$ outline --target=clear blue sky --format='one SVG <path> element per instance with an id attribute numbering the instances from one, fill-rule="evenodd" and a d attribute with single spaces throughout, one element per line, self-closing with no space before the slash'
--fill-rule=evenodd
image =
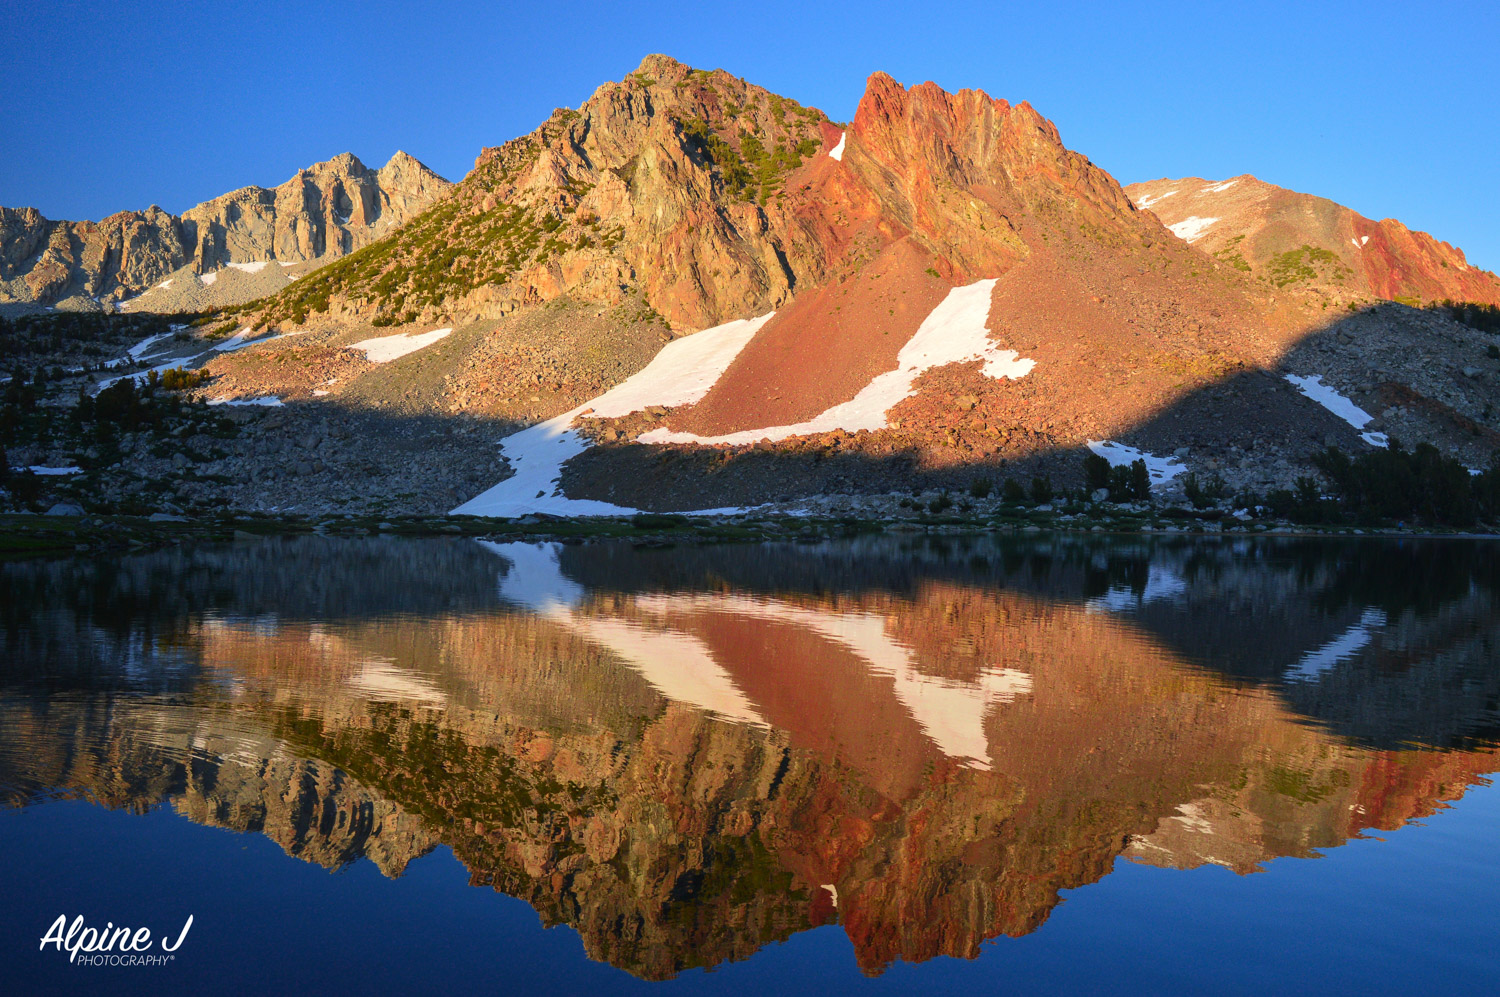
<path id="1" fill-rule="evenodd" d="M 274 186 L 300 167 L 347 150 L 378 166 L 400 147 L 454 180 L 470 167 L 479 149 L 532 130 L 554 106 L 577 106 L 603 81 L 622 78 L 648 52 L 664 52 L 698 67 L 725 69 L 845 120 L 852 116 L 868 73 L 881 68 L 908 85 L 930 79 L 949 89 L 976 87 L 1017 102 L 1026 99 L 1058 124 L 1065 142 L 1126 183 L 1165 176 L 1225 177 L 1247 172 L 1284 186 L 1330 197 L 1374 218 L 1391 216 L 1463 247 L 1475 264 L 1500 271 L 1500 3 L 1261 2 L 1116 5 L 1045 2 L 971 4 L 758 2 L 744 3 L 285 3 L 19 2 L 0 4 L 0 31 L 7 48 L 0 205 L 34 205 L 50 218 L 90 218 L 156 203 L 174 212 L 246 183 Z"/>

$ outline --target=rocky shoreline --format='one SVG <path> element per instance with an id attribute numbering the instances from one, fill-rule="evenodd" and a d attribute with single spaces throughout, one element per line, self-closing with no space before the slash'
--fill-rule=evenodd
<path id="1" fill-rule="evenodd" d="M 952 514 L 919 512 L 909 497 L 888 496 L 886 515 L 872 502 L 856 507 L 847 496 L 828 496 L 725 515 L 640 514 L 628 517 L 563 518 L 539 513 L 512 519 L 446 516 L 331 516 L 225 515 L 195 518 L 160 513 L 147 517 L 79 514 L 76 509 L 50 515 L 27 513 L 0 514 L 0 558 L 132 552 L 193 543 L 255 543 L 285 536 L 314 535 L 346 539 L 440 537 L 572 543 L 627 539 L 643 547 L 794 540 L 808 542 L 879 533 L 926 533 L 943 535 L 1071 533 L 1192 537 L 1317 536 L 1356 539 L 1443 538 L 1476 541 L 1500 539 L 1495 530 L 1297 524 L 1285 519 L 1243 517 L 1217 510 L 1078 502 L 1045 509 L 994 506 L 987 510 L 954 506 Z M 942 502 L 940 492 L 928 501 Z"/>

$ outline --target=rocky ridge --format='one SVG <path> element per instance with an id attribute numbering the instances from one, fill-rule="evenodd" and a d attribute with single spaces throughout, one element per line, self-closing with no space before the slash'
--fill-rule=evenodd
<path id="1" fill-rule="evenodd" d="M 1193 178 L 1152 180 L 1124 188 L 1138 208 L 1151 211 L 1179 236 L 1220 261 L 1276 287 L 1302 290 L 1326 298 L 1333 307 L 1350 307 L 1381 299 L 1416 304 L 1444 300 L 1500 305 L 1500 277 L 1469 264 L 1462 250 L 1421 231 L 1412 231 L 1393 217 L 1376 222 L 1332 200 L 1282 188 L 1247 174 L 1221 181 Z"/>
<path id="2" fill-rule="evenodd" d="M 121 211 L 98 222 L 50 221 L 33 208 L 0 208 L 0 303 L 88 307 L 121 302 L 157 288 L 161 283 L 220 273 L 234 265 L 325 262 L 384 237 L 447 193 L 451 184 L 402 151 L 378 170 L 371 170 L 348 152 L 305 169 L 275 188 L 245 187 L 197 205 L 177 217 L 154 205 L 143 211 Z M 170 311 L 171 296 L 157 294 L 152 311 Z M 240 303 L 222 294 L 194 305 Z M 280 287 L 257 288 L 263 295 Z"/>

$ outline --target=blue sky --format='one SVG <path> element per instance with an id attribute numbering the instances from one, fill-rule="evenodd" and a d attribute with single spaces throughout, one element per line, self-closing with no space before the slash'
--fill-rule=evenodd
<path id="1" fill-rule="evenodd" d="M 1374 218 L 1392 216 L 1464 248 L 1475 264 L 1500 271 L 1500 3 L 1177 3 L 1173 4 L 965 3 L 543 3 L 106 3 L 54 1 L 0 4 L 0 37 L 7 38 L 7 100 L 0 160 L 0 205 L 34 205 L 53 218 L 90 218 L 155 203 L 175 212 L 246 183 L 274 186 L 303 166 L 347 150 L 378 166 L 400 147 L 454 180 L 471 166 L 478 150 L 533 129 L 555 106 L 577 106 L 603 81 L 622 78 L 648 52 L 665 52 L 698 67 L 720 67 L 845 120 L 852 116 L 868 73 L 881 68 L 907 85 L 931 79 L 948 88 L 976 87 L 1013 101 L 1027 100 L 1058 124 L 1065 142 L 1126 183 L 1165 176 L 1225 177 L 1247 172 L 1283 186 L 1328 196 Z"/>

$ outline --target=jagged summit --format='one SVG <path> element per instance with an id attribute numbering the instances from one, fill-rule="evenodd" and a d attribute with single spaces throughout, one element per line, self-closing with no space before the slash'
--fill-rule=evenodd
<path id="1" fill-rule="evenodd" d="M 98 222 L 49 221 L 33 208 L 0 209 L 0 302 L 50 304 L 66 300 L 85 306 L 135 297 L 185 267 L 203 275 L 230 265 L 274 261 L 294 263 L 328 260 L 347 253 L 391 231 L 450 190 L 453 185 L 401 151 L 379 171 L 371 170 L 348 151 L 303 169 L 275 188 L 248 185 L 204 202 L 175 217 L 154 204 L 144 211 L 119 211 Z"/>

